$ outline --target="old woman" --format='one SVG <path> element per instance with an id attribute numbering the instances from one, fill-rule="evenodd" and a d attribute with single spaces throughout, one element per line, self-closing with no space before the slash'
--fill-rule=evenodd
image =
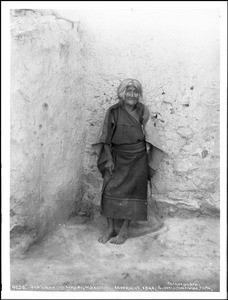
<path id="1" fill-rule="evenodd" d="M 138 80 L 132 79 L 125 79 L 120 84 L 117 91 L 119 102 L 108 109 L 96 141 L 93 145 L 98 155 L 98 168 L 102 175 L 103 179 L 101 206 L 101 214 L 107 218 L 108 226 L 107 232 L 98 239 L 99 243 L 105 243 L 110 240 L 110 243 L 123 244 L 128 237 L 128 231 L 131 220 L 147 221 L 147 183 L 152 177 L 157 169 L 163 153 L 155 129 L 151 120 L 149 111 L 146 105 L 142 103 L 142 87 Z M 117 218 L 123 220 L 121 230 L 117 233 L 115 230 L 114 222 Z"/>

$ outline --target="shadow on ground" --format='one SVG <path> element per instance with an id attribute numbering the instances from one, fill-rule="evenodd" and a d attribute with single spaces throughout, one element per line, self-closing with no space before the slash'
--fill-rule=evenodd
<path id="1" fill-rule="evenodd" d="M 60 225 L 54 234 L 48 237 L 40 243 L 32 246 L 22 259 L 11 258 L 11 290 L 76 291 L 219 291 L 219 218 L 171 218 L 165 220 L 165 225 L 154 233 L 148 224 L 132 224 L 129 238 L 123 245 L 101 244 L 96 241 L 106 228 L 106 221 L 100 215 L 96 214 L 93 219 L 75 217 L 65 224 Z"/>

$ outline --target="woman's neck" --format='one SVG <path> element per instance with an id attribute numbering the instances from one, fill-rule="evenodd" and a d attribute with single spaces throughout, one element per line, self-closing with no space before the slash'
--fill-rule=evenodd
<path id="1" fill-rule="evenodd" d="M 129 105 L 124 102 L 124 107 L 128 112 L 132 112 L 135 108 L 135 106 L 133 105 Z"/>

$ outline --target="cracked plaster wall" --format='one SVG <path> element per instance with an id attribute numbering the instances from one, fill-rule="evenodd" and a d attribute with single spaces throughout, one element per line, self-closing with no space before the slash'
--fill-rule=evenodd
<path id="1" fill-rule="evenodd" d="M 87 135 L 84 162 L 84 181 L 85 191 L 84 202 L 91 203 L 98 205 L 100 201 L 101 178 L 95 164 L 96 160 L 91 151 L 91 144 L 107 108 L 116 103 L 116 90 L 121 80 L 128 78 L 136 78 L 142 83 L 144 92 L 144 102 L 149 108 L 151 112 L 160 114 L 156 126 L 164 149 L 166 154 L 156 175 L 153 179 L 153 195 L 163 215 L 173 215 L 185 211 L 197 215 L 203 213 L 214 215 L 219 215 L 219 113 L 220 107 L 219 92 L 219 14 L 216 10 L 194 11 L 189 10 L 181 11 L 130 11 L 105 11 L 88 14 L 84 14 L 82 18 L 85 30 L 83 37 L 87 42 L 83 51 L 87 73 L 87 79 L 85 83 L 87 98 Z"/>
<path id="2" fill-rule="evenodd" d="M 83 148 L 85 133 L 83 125 L 83 115 L 85 100 L 83 93 L 84 72 L 81 60 L 81 50 L 83 46 L 80 41 L 80 34 L 77 19 L 75 22 L 59 17 L 50 11 L 12 10 L 11 15 L 11 126 L 11 208 L 10 212 L 11 218 L 11 244 L 12 252 L 17 254 L 25 250 L 34 241 L 42 237 L 57 225 L 65 221 L 80 203 Z"/>
<path id="3" fill-rule="evenodd" d="M 159 170 L 153 180 L 153 196 L 161 210 L 162 214 L 174 214 L 184 210 L 199 213 L 217 214 L 219 210 L 219 16 L 217 11 L 179 11 L 173 14 L 169 11 L 94 11 L 12 10 L 11 15 L 11 233 L 13 250 L 26 249 L 30 243 L 42 236 L 67 218 L 75 210 L 87 215 L 89 209 L 99 205 L 102 180 L 96 166 L 96 158 L 92 153 L 91 144 L 108 107 L 116 103 L 116 90 L 121 80 L 130 77 L 136 78 L 142 83 L 144 92 L 144 102 L 152 113 L 159 113 L 156 125 L 163 147 L 166 153 Z"/>

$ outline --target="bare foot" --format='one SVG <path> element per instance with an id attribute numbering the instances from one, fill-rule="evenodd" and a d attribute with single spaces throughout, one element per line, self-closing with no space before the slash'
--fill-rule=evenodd
<path id="1" fill-rule="evenodd" d="M 115 244 L 122 244 L 127 240 L 128 236 L 127 234 L 121 234 L 117 235 L 117 236 L 110 239 L 110 243 Z"/>
<path id="2" fill-rule="evenodd" d="M 107 243 L 110 239 L 116 235 L 115 232 L 116 231 L 110 231 L 112 232 L 108 232 L 99 238 L 98 241 L 99 242 L 103 244 Z"/>

